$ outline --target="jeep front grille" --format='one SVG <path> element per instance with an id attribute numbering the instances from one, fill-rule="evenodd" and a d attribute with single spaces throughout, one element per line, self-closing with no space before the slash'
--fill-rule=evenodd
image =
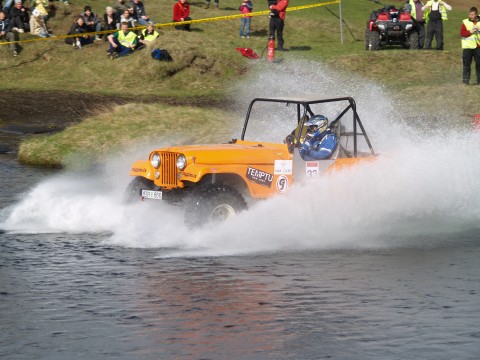
<path id="1" fill-rule="evenodd" d="M 177 171 L 176 162 L 177 154 L 169 152 L 161 152 L 161 179 L 162 185 L 167 186 L 177 186 Z"/>

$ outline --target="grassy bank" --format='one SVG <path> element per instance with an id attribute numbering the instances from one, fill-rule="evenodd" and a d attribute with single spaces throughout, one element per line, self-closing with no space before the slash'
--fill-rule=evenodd
<path id="1" fill-rule="evenodd" d="M 263 16 L 252 19 L 252 38 L 240 39 L 238 35 L 239 20 L 219 21 L 193 25 L 190 33 L 167 28 L 160 29 L 161 35 L 155 47 L 167 48 L 175 60 L 171 63 L 159 62 L 151 59 L 148 48 L 131 56 L 113 61 L 106 59 L 107 44 L 102 41 L 75 51 L 60 40 L 43 41 L 24 44 L 19 58 L 11 57 L 6 46 L 0 46 L 0 69 L 2 76 L 0 90 L 15 89 L 30 91 L 57 90 L 127 97 L 131 97 L 131 109 L 139 109 L 138 100 L 152 95 L 178 99 L 186 104 L 200 98 L 210 101 L 224 100 L 227 105 L 232 88 L 241 78 L 258 69 L 258 63 L 243 57 L 235 51 L 236 47 L 250 47 L 260 54 L 265 47 L 267 39 L 268 18 Z M 445 24 L 445 51 L 410 51 L 392 47 L 375 52 L 365 52 L 364 35 L 366 22 L 371 11 L 380 6 L 368 0 L 343 0 L 342 5 L 343 13 L 344 45 L 340 44 L 339 21 L 339 6 L 335 5 L 288 13 L 284 35 L 289 52 L 276 54 L 276 58 L 287 62 L 302 59 L 324 62 L 337 71 L 359 75 L 385 85 L 400 100 L 409 102 L 427 112 L 434 111 L 440 107 L 454 110 L 468 118 L 479 112 L 478 105 L 479 87 L 461 85 L 461 53 L 459 31 L 461 20 L 466 17 L 468 6 L 459 0 L 449 1 L 454 8 Z M 134 129 L 117 112 L 123 112 L 123 107 L 117 107 L 111 112 L 90 118 L 83 123 L 51 137 L 31 138 L 23 142 L 19 155 L 20 160 L 28 163 L 55 166 L 68 163 L 70 154 L 100 154 L 156 133 L 167 131 L 163 124 L 173 124 L 181 108 L 152 105 L 148 112 L 138 114 L 139 121 L 133 121 Z M 55 34 L 66 34 L 75 13 L 80 13 L 87 2 L 74 1 L 68 9 L 54 1 L 57 11 L 48 24 Z M 202 9 L 202 1 L 192 3 L 191 15 L 195 19 L 234 14 L 238 14 L 239 1 L 234 0 L 221 0 L 220 9 Z M 147 13 L 156 21 L 162 23 L 170 21 L 174 1 L 158 3 L 146 0 Z M 186 119 L 211 119 L 210 112 L 195 113 L 194 108 L 188 107 Z M 111 5 L 112 1 L 97 1 L 91 5 L 95 13 L 103 14 L 105 5 Z M 267 1 L 254 2 L 255 11 L 266 10 Z M 290 4 L 294 6 L 312 3 L 312 0 L 300 0 Z M 403 5 L 403 1 L 392 1 L 397 6 Z M 129 119 L 137 113 L 128 111 Z M 212 118 L 222 119 L 220 112 Z"/>

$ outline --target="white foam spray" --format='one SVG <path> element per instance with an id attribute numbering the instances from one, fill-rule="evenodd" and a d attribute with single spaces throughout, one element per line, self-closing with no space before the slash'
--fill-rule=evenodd
<path id="1" fill-rule="evenodd" d="M 221 225 L 192 231 L 183 225 L 183 210 L 151 200 L 132 205 L 122 204 L 123 191 L 130 180 L 127 175 L 133 157 L 110 162 L 102 174 L 87 176 L 71 173 L 56 176 L 41 183 L 13 207 L 3 212 L 0 227 L 9 231 L 26 232 L 109 232 L 105 241 L 121 246 L 160 248 L 159 256 L 209 256 L 314 249 L 408 246 L 422 246 L 435 240 L 437 235 L 455 233 L 476 228 L 480 214 L 480 166 L 477 159 L 480 148 L 480 134 L 453 126 L 426 133 L 404 121 L 398 106 L 394 105 L 385 88 L 371 82 L 341 75 L 318 63 L 299 62 L 260 70 L 234 90 L 239 95 L 235 107 L 242 110 L 238 118 L 240 123 L 250 99 L 256 97 L 314 95 L 321 97 L 336 97 L 351 96 L 356 100 L 358 111 L 376 151 L 382 154 L 376 161 L 335 173 L 293 188 L 288 194 L 253 204 L 249 210 Z M 285 134 L 285 129 L 272 127 L 270 122 L 269 130 Z M 239 129 L 239 123 L 235 123 L 235 132 Z M 419 120 L 426 116 L 419 113 Z"/>

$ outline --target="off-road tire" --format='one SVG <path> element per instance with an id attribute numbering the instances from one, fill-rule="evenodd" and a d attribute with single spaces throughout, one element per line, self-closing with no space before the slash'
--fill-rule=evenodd
<path id="1" fill-rule="evenodd" d="M 233 216 L 239 212 L 246 209 L 247 205 L 244 198 L 235 188 L 221 184 L 210 184 L 193 190 L 191 195 L 187 201 L 185 208 L 185 224 L 190 228 L 200 227 L 208 223 L 225 221 L 228 217 Z"/>
<path id="2" fill-rule="evenodd" d="M 380 42 L 381 38 L 379 33 L 375 31 L 370 31 L 369 34 L 369 49 L 373 51 L 376 51 L 380 49 Z"/>
<path id="3" fill-rule="evenodd" d="M 368 24 L 365 31 L 365 49 L 368 50 L 369 50 L 369 46 L 370 44 L 369 40 L 370 36 L 370 30 Z"/>
<path id="4" fill-rule="evenodd" d="M 135 177 L 130 183 L 127 187 L 124 194 L 124 203 L 132 203 L 141 199 L 140 192 L 141 189 L 150 190 L 154 190 L 155 186 L 152 181 L 147 179 L 143 177 Z"/>
<path id="5" fill-rule="evenodd" d="M 419 35 L 417 31 L 414 31 L 410 33 L 409 38 L 409 49 L 412 50 L 418 50 L 419 48 Z"/>

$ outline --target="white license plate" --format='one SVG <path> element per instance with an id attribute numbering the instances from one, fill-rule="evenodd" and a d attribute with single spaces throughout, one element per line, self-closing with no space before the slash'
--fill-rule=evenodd
<path id="1" fill-rule="evenodd" d="M 156 191 L 146 190 L 142 190 L 141 193 L 142 198 L 152 199 L 156 199 L 161 200 L 162 198 L 162 191 Z"/>

